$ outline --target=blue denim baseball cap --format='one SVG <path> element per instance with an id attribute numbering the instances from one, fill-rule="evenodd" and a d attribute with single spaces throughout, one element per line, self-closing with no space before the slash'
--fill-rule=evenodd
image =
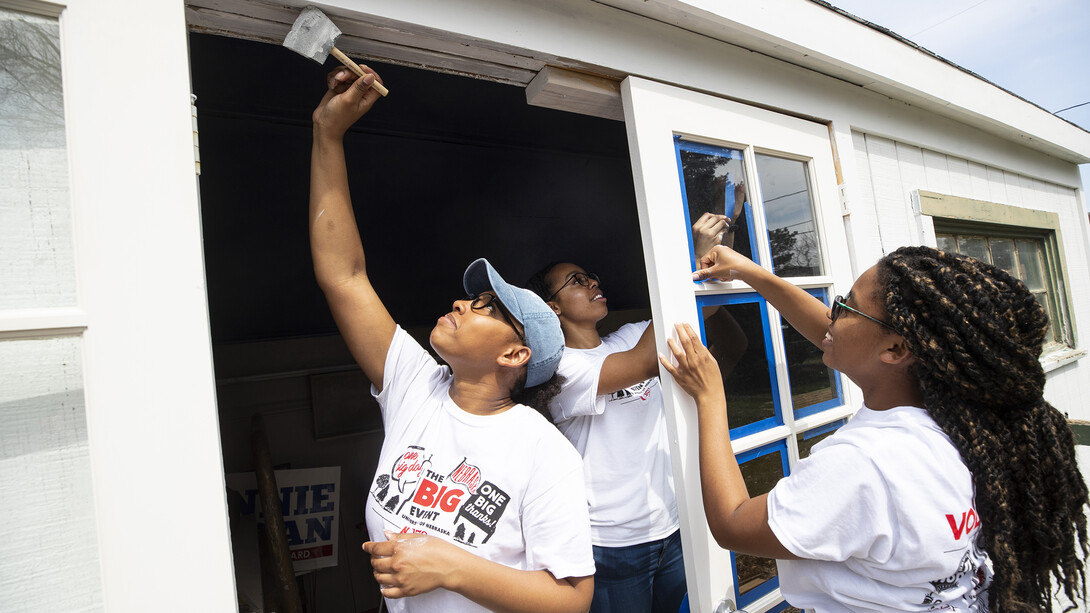
<path id="1" fill-rule="evenodd" d="M 527 367 L 526 388 L 534 387 L 549 380 L 555 373 L 564 349 L 564 339 L 559 320 L 550 307 L 532 291 L 507 284 L 486 259 L 480 258 L 469 265 L 464 274 L 463 283 L 465 290 L 471 294 L 492 290 L 511 316 L 523 326 L 524 337 L 531 351 L 531 357 Z"/>

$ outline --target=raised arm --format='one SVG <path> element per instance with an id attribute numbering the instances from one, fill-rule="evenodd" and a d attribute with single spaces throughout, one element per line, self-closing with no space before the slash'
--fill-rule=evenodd
<path id="1" fill-rule="evenodd" d="M 748 554 L 781 559 L 796 558 L 779 541 L 768 525 L 766 495 L 751 499 L 730 442 L 725 397 L 720 372 L 716 361 L 700 341 L 699 334 L 687 324 L 675 326 L 679 340 L 667 339 L 676 364 L 660 355 L 660 360 L 664 367 L 684 390 L 695 398 L 698 412 L 700 482 L 704 508 L 711 533 L 721 547 Z"/>
<path id="2" fill-rule="evenodd" d="M 351 202 L 343 143 L 344 134 L 381 96 L 369 86 L 378 76 L 364 66 L 369 75 L 358 80 L 344 67 L 329 74 L 327 92 L 313 114 L 313 135 L 309 219 L 312 258 L 317 281 L 324 293 L 337 325 L 353 356 L 374 385 L 381 390 L 385 360 L 395 328 L 395 323 L 374 290 L 367 275 L 364 252 Z"/>
<path id="3" fill-rule="evenodd" d="M 518 570 L 477 556 L 439 538 L 412 534 L 391 534 L 389 541 L 364 543 L 364 550 L 371 555 L 375 579 L 380 584 L 383 597 L 394 598 L 413 596 L 441 588 L 456 592 L 492 611 L 535 613 L 574 613 L 588 611 L 593 591 L 593 576 L 557 579 L 546 570 Z"/>
<path id="4" fill-rule="evenodd" d="M 725 281 L 742 280 L 763 296 L 789 322 L 810 342 L 820 347 L 829 325 L 828 306 L 799 287 L 788 283 L 729 247 L 720 245 L 713 248 L 702 257 L 697 271 L 693 275 L 693 279 L 699 281 L 713 279 Z"/>
<path id="5" fill-rule="evenodd" d="M 626 351 L 611 354 L 604 360 L 599 377 L 598 395 L 609 394 L 628 387 L 658 375 L 657 355 L 654 336 L 654 326 L 652 322 L 645 330 L 635 346 Z"/>

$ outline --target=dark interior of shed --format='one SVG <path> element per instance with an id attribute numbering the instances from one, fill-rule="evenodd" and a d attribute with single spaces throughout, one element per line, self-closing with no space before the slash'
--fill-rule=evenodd
<path id="1" fill-rule="evenodd" d="M 308 611 L 373 611 L 378 605 L 378 591 L 359 546 L 366 538 L 362 508 L 381 443 L 381 426 L 375 420 L 367 386 L 341 342 L 311 268 L 307 230 L 311 113 L 325 91 L 324 76 L 334 63 L 321 67 L 280 46 L 194 32 L 190 37 L 193 94 L 197 96 L 201 164 L 200 187 L 207 285 L 225 473 L 254 471 L 249 439 L 253 415 L 262 416 L 276 468 L 341 467 L 338 565 L 301 575 L 302 595 Z M 460 283 L 465 266 L 478 257 L 487 257 L 507 280 L 521 285 L 540 266 L 555 260 L 573 261 L 599 273 L 616 318 L 603 325 L 649 316 L 648 291 L 624 123 L 527 105 L 523 88 L 403 66 L 371 63 L 392 91 L 346 135 L 345 144 L 354 204 L 373 284 L 397 322 L 415 335 L 424 335 L 464 292 Z M 248 553 L 236 550 L 236 577 L 241 595 L 253 582 Z"/>

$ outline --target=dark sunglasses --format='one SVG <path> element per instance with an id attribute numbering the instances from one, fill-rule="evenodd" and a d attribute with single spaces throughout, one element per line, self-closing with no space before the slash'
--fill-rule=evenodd
<path id="1" fill-rule="evenodd" d="M 833 299 L 833 303 L 831 309 L 831 321 L 835 322 L 843 313 L 846 310 L 861 316 L 878 324 L 898 334 L 896 329 L 891 325 L 867 314 L 862 312 L 847 305 L 845 301 L 850 298 L 850 293 L 847 297 L 838 295 Z"/>
<path id="2" fill-rule="evenodd" d="M 551 301 L 561 290 L 570 285 L 573 281 L 577 284 L 584 287 L 589 287 L 591 282 L 600 283 L 599 276 L 595 273 L 586 273 L 577 271 L 568 275 L 564 282 L 545 302 Z"/>
<path id="3" fill-rule="evenodd" d="M 503 318 L 514 330 L 518 338 L 525 344 L 526 340 L 523 334 L 519 330 L 503 305 L 495 294 L 483 292 L 475 295 L 464 297 L 468 302 L 471 309 L 477 311 L 486 311 L 490 314 L 494 308 L 498 308 L 500 314 Z"/>

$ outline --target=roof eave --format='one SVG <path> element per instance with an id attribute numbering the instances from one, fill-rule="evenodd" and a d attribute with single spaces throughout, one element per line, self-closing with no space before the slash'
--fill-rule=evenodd
<path id="1" fill-rule="evenodd" d="M 595 0 L 602 3 L 698 33 L 833 77 L 977 128 L 1032 149 L 1078 164 L 1090 162 L 1090 132 L 882 27 L 852 15 L 822 0 L 768 0 L 761 2 L 723 2 L 719 0 Z"/>

